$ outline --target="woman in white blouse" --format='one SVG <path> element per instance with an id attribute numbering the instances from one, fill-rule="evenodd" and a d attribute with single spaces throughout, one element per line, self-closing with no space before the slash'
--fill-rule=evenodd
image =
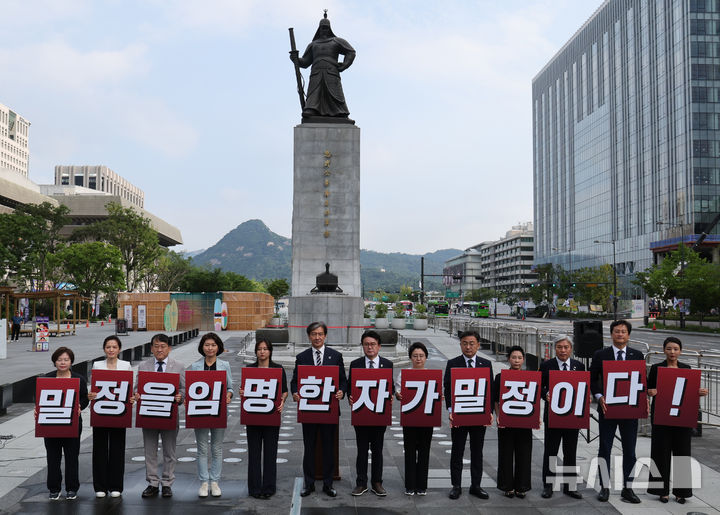
<path id="1" fill-rule="evenodd" d="M 94 489 L 98 498 L 105 497 L 108 491 L 111 497 L 120 497 L 123 489 L 125 454 L 125 446 L 126 428 L 93 427 L 93 457 L 92 461 Z M 132 370 L 130 362 L 118 359 L 122 345 L 120 339 L 115 334 L 104 339 L 103 349 L 107 359 L 93 362 L 93 370 Z M 91 391 L 88 395 L 90 400 L 94 400 L 97 394 Z M 130 397 L 132 403 L 134 398 Z"/>

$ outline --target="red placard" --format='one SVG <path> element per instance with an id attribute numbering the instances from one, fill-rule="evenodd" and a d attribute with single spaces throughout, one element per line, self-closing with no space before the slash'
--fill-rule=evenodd
<path id="1" fill-rule="evenodd" d="M 353 401 L 351 408 L 351 424 L 355 426 L 391 426 L 392 406 L 391 402 L 392 392 L 392 370 L 388 368 L 365 369 L 361 368 L 353 368 L 351 375 L 351 394 Z"/>
<path id="2" fill-rule="evenodd" d="M 401 373 L 401 394 L 402 398 L 401 417 L 401 426 L 408 427 L 440 427 L 442 423 L 441 415 L 442 409 L 441 397 L 442 370 L 404 369 Z"/>
<path id="3" fill-rule="evenodd" d="M 505 369 L 501 371 L 499 395 L 498 427 L 519 428 L 525 428 L 536 429 L 540 427 L 540 411 L 539 404 L 541 380 L 541 372 Z"/>
<path id="4" fill-rule="evenodd" d="M 337 424 L 339 419 L 339 404 L 336 395 L 338 390 L 339 370 L 335 365 L 320 366 L 298 365 L 298 392 L 300 399 L 298 406 L 298 423 L 314 423 Z"/>
<path id="5" fill-rule="evenodd" d="M 92 377 L 91 391 L 97 393 L 96 399 L 92 401 L 90 410 L 91 414 L 90 422 L 93 427 L 124 428 L 132 427 L 132 410 L 130 399 L 133 394 L 133 372 L 126 370 L 105 370 L 97 369 L 92 371 Z"/>
<path id="6" fill-rule="evenodd" d="M 697 418 L 699 407 L 699 391 L 701 380 L 701 370 L 682 369 L 678 368 L 658 367 L 657 384 L 657 392 L 654 405 L 654 424 L 693 428 L 697 426 Z"/>
<path id="7" fill-rule="evenodd" d="M 65 378 L 37 377 L 36 382 L 36 414 L 35 437 L 65 438 L 77 438 L 79 434 L 79 397 L 80 383 L 79 378 Z"/>
<path id="8" fill-rule="evenodd" d="M 227 372 L 223 370 L 195 371 L 187 370 L 185 374 L 186 393 L 185 398 L 186 428 L 227 428 L 227 411 L 226 392 Z"/>
<path id="9" fill-rule="evenodd" d="M 647 408 L 646 365 L 644 360 L 606 360 L 602 362 L 603 372 L 604 397 L 607 408 L 604 416 L 608 419 L 631 419 L 648 418 Z"/>
<path id="10" fill-rule="evenodd" d="M 554 429 L 580 429 L 589 427 L 590 385 L 590 373 L 586 371 L 568 371 L 550 370 L 549 375 L 549 401 L 547 405 L 548 413 L 548 427 Z"/>
<path id="11" fill-rule="evenodd" d="M 173 398 L 179 391 L 179 381 L 180 377 L 178 373 L 138 371 L 138 391 L 140 398 L 137 403 L 136 416 L 136 427 L 162 430 L 177 429 L 178 407 Z"/>
<path id="12" fill-rule="evenodd" d="M 487 426 L 491 424 L 492 415 L 491 384 L 491 369 L 487 367 L 479 367 L 477 368 L 451 368 L 451 404 L 453 419 L 452 426 Z"/>
<path id="13" fill-rule="evenodd" d="M 282 370 L 278 368 L 247 367 L 241 370 L 243 395 L 241 405 L 241 413 L 240 420 L 243 425 L 281 426 L 281 415 L 277 410 L 281 400 L 282 392 Z"/>

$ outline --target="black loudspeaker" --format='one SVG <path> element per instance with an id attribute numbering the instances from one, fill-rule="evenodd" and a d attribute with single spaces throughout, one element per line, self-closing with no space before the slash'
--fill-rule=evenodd
<path id="1" fill-rule="evenodd" d="M 574 353 L 577 358 L 592 358 L 595 351 L 600 350 L 603 346 L 602 325 L 602 321 L 575 321 L 573 325 L 574 329 Z"/>

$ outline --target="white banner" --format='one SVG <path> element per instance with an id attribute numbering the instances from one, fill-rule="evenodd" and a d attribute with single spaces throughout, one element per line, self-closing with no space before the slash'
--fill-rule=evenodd
<path id="1" fill-rule="evenodd" d="M 124 317 L 127 321 L 127 328 L 130 332 L 133 328 L 132 305 L 124 305 Z"/>
<path id="2" fill-rule="evenodd" d="M 138 317 L 138 322 L 137 329 L 140 330 L 145 330 L 146 328 L 146 306 L 144 305 L 138 305 L 137 311 Z"/>

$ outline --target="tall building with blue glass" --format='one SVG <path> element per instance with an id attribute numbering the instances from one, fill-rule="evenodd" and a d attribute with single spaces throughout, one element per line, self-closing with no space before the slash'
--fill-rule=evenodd
<path id="1" fill-rule="evenodd" d="M 616 262 L 621 298 L 636 298 L 643 293 L 630 282 L 635 272 L 650 266 L 658 253 L 678 248 L 681 241 L 691 245 L 720 209 L 720 0 L 606 0 L 532 81 L 535 264 L 552 263 L 574 269 Z M 719 262 L 720 229 L 717 225 L 706 240 L 701 253 Z"/>

